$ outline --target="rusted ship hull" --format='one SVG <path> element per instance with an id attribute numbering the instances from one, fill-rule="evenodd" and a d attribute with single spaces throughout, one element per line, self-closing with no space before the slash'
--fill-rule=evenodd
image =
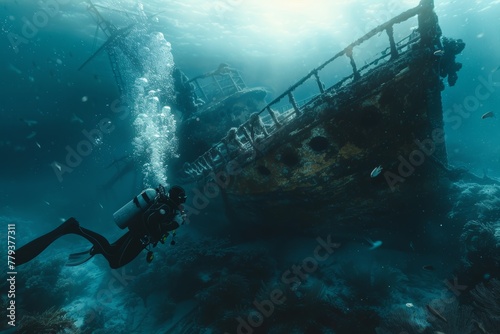
<path id="1" fill-rule="evenodd" d="M 226 206 L 233 221 L 264 225 L 281 223 L 300 227 L 326 223 L 325 219 L 337 224 L 343 222 L 348 224 L 357 219 L 363 220 L 367 216 L 391 215 L 416 209 L 417 205 L 424 206 L 423 200 L 430 204 L 442 177 L 441 169 L 431 159 L 446 160 L 442 122 L 438 122 L 441 103 L 440 91 L 436 89 L 435 59 L 426 55 L 409 53 L 397 61 L 386 65 L 373 72 L 365 79 L 333 94 L 326 93 L 312 105 L 304 110 L 304 115 L 287 126 L 296 131 L 284 128 L 272 137 L 273 144 L 262 144 L 263 147 L 273 147 L 253 162 L 236 170 L 228 186 L 224 189 Z M 383 166 L 383 172 L 374 178 L 369 175 L 376 166 Z"/>
<path id="2" fill-rule="evenodd" d="M 387 219 L 388 225 L 403 215 L 428 212 L 446 202 L 441 200 L 446 161 L 441 101 L 442 77 L 455 75 L 460 66 L 454 63 L 455 56 L 463 46 L 442 50 L 441 34 L 431 0 L 423 0 L 420 5 L 381 25 L 350 45 L 304 78 L 239 127 L 231 132 L 217 145 L 184 168 L 184 172 L 201 187 L 211 181 L 214 175 L 228 174 L 227 181 L 221 188 L 228 215 L 237 225 L 264 228 L 297 227 L 301 229 L 329 225 L 373 225 L 373 220 Z M 386 31 L 389 39 L 388 53 L 391 60 L 374 62 L 358 70 L 353 57 L 353 49 L 373 36 Z M 319 73 L 327 64 L 341 56 L 348 56 L 354 73 L 328 89 L 324 89 Z M 415 16 L 419 19 L 418 36 L 410 36 L 405 43 L 394 43 L 393 26 Z M 309 79 L 317 81 L 320 95 L 299 108 L 293 97 L 294 90 Z M 287 96 L 294 108 L 284 113 L 277 113 L 272 108 L 280 99 Z M 376 166 L 383 167 L 382 173 L 378 175 L 371 173 Z"/>

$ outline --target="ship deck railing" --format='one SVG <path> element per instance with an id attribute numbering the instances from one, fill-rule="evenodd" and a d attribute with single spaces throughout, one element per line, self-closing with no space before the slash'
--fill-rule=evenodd
<path id="1" fill-rule="evenodd" d="M 182 170 L 190 180 L 194 181 L 209 177 L 233 163 L 240 167 L 256 159 L 261 151 L 262 146 L 277 133 L 285 129 L 290 132 L 290 128 L 286 126 L 304 115 L 305 109 L 326 93 L 330 94 L 334 97 L 337 91 L 361 79 L 364 75 L 388 62 L 395 60 L 403 54 L 410 51 L 411 46 L 417 44 L 421 48 L 435 48 L 434 41 L 437 28 L 437 21 L 435 17 L 433 0 L 421 0 L 419 5 L 406 11 L 373 29 L 352 43 L 306 75 L 259 111 L 250 115 L 249 119 L 238 127 L 230 129 L 225 137 L 191 163 L 185 163 Z M 354 59 L 354 49 L 384 31 L 387 35 L 389 43 L 388 47 L 359 69 Z M 327 89 L 319 76 L 325 68 L 336 60 L 344 56 L 348 58 L 353 73 L 343 78 Z M 412 31 L 409 35 L 397 42 L 394 39 L 394 25 L 407 21 L 417 15 L 418 20 L 418 28 Z M 318 93 L 307 99 L 300 102 L 296 101 L 294 94 L 295 90 L 311 80 L 316 83 Z M 287 97 L 290 107 L 279 109 L 278 104 Z"/>

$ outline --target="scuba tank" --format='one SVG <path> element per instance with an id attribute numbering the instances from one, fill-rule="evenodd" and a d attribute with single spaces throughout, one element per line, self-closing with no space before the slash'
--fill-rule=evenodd
<path id="1" fill-rule="evenodd" d="M 129 226 L 130 223 L 135 220 L 149 208 L 154 202 L 157 192 L 155 189 L 149 188 L 144 190 L 137 196 L 115 212 L 112 217 L 119 228 L 124 229 Z"/>

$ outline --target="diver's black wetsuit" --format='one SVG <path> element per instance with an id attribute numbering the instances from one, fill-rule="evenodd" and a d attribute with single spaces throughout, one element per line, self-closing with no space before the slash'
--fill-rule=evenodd
<path id="1" fill-rule="evenodd" d="M 158 241 L 162 242 L 168 233 L 178 228 L 179 224 L 174 219 L 179 205 L 172 201 L 167 200 L 160 203 L 156 202 L 148 210 L 129 225 L 129 231 L 112 244 L 109 243 L 105 237 L 95 232 L 82 227 L 76 219 L 72 217 L 52 231 L 40 237 L 17 249 L 15 253 L 16 265 L 21 265 L 33 259 L 49 246 L 53 242 L 60 237 L 67 234 L 78 234 L 86 239 L 94 245 L 89 251 L 70 255 L 70 262 L 72 256 L 85 256 L 83 261 L 72 265 L 80 264 L 88 260 L 93 256 L 97 254 L 102 254 L 107 260 L 113 269 L 118 268 L 130 262 L 144 249 L 150 245 L 156 246 Z M 162 210 L 161 222 L 157 219 L 156 210 Z"/>

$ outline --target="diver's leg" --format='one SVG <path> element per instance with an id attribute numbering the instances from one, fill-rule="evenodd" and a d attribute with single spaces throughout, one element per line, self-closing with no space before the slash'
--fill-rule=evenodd
<path id="1" fill-rule="evenodd" d="M 85 238 L 94 245 L 90 253 L 91 255 L 100 254 L 106 256 L 112 256 L 113 252 L 112 247 L 109 243 L 107 239 L 98 233 L 87 229 L 80 226 L 71 232 L 72 233 L 79 235 Z"/>
<path id="2" fill-rule="evenodd" d="M 119 239 L 111 245 L 112 251 L 112 256 L 105 256 L 109 263 L 111 268 L 115 269 L 127 264 L 137 257 L 137 256 L 144 248 L 144 246 L 138 237 L 133 234 L 129 231 Z"/>
<path id="3" fill-rule="evenodd" d="M 44 250 L 53 242 L 60 237 L 66 234 L 72 233 L 77 229 L 79 225 L 78 221 L 72 217 L 52 231 L 38 238 L 19 248 L 15 252 L 15 261 L 16 265 L 20 265 L 30 261 L 38 255 Z"/>
<path id="4" fill-rule="evenodd" d="M 144 247 L 139 238 L 135 237 L 129 232 L 128 232 L 114 243 L 111 246 L 105 237 L 95 232 L 82 227 L 79 224 L 77 220 L 72 217 L 52 231 L 40 237 L 17 249 L 15 253 L 15 259 L 16 265 L 21 265 L 33 259 L 49 246 L 53 242 L 60 237 L 67 234 L 76 234 L 85 238 L 94 245 L 89 255 L 101 254 L 107 259 L 112 268 L 118 268 L 130 262 L 141 252 Z"/>
<path id="5" fill-rule="evenodd" d="M 101 254 L 107 258 L 113 256 L 113 249 L 105 237 L 96 232 L 87 229 L 80 226 L 77 226 L 71 233 L 79 235 L 85 238 L 92 243 L 93 247 L 87 251 L 82 252 L 78 253 L 70 254 L 67 263 L 66 261 L 66 266 L 76 266 L 86 262 L 92 258 L 95 254 Z"/>

